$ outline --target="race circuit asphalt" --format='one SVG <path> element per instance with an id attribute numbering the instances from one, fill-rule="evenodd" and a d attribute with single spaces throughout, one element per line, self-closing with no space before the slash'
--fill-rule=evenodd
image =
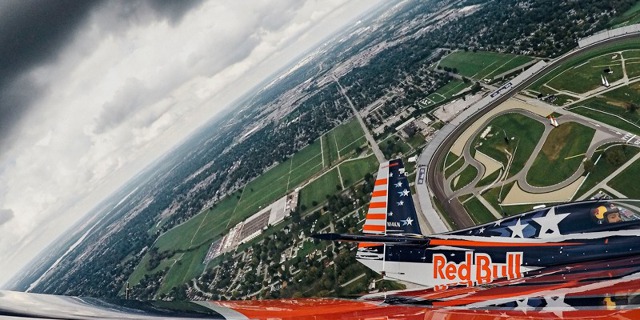
<path id="1" fill-rule="evenodd" d="M 638 34 L 630 34 L 624 36 L 606 40 L 584 48 L 580 48 L 551 61 L 541 70 L 527 79 L 512 87 L 483 109 L 484 112 L 477 112 L 457 127 L 454 130 L 440 145 L 429 159 L 428 163 L 418 165 L 426 165 L 427 169 L 427 185 L 444 210 L 443 214 L 448 214 L 455 224 L 454 229 L 462 229 L 476 225 L 457 198 L 449 199 L 445 191 L 445 178 L 439 164 L 443 162 L 453 144 L 466 128 L 483 116 L 486 111 L 493 109 L 533 83 L 568 60 L 584 52 L 627 40 L 634 38 L 638 38 Z M 426 194 L 417 194 L 423 198 Z"/>

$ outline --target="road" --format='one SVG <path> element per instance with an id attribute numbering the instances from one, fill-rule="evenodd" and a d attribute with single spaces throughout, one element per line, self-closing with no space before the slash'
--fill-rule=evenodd
<path id="1" fill-rule="evenodd" d="M 421 202 L 426 202 L 431 203 L 431 194 L 439 201 L 443 208 L 443 214 L 448 214 L 455 223 L 457 228 L 463 228 L 475 225 L 457 198 L 452 199 L 448 199 L 445 187 L 445 180 L 441 169 L 438 164 L 443 163 L 444 159 L 455 141 L 468 126 L 478 120 L 485 113 L 481 112 L 477 112 L 455 128 L 437 147 L 436 151 L 431 155 L 421 155 L 419 159 L 426 159 L 426 161 L 418 164 L 427 167 L 426 182 L 428 188 L 417 188 L 419 198 Z M 485 111 L 491 110 L 504 102 L 520 91 L 526 88 L 538 79 L 547 73 L 573 57 L 580 54 L 584 51 L 590 50 L 632 38 L 637 38 L 636 33 L 608 40 L 583 48 L 579 48 L 560 57 L 551 61 L 540 71 L 527 79 L 503 92 L 503 94 L 485 108 Z"/>
<path id="2" fill-rule="evenodd" d="M 366 138 L 370 145 L 379 163 L 382 163 L 387 161 L 384 155 L 381 151 L 377 143 L 371 134 L 358 111 L 355 107 L 351 100 L 347 95 L 345 90 L 339 82 L 337 78 L 334 75 L 334 80 L 339 87 L 342 94 L 345 98 L 350 106 L 362 128 Z"/>
<path id="3" fill-rule="evenodd" d="M 597 149 L 606 144 L 620 142 L 625 142 L 624 134 L 615 129 L 596 124 L 590 119 L 586 119 L 568 113 L 558 120 L 559 124 L 570 122 L 574 122 L 596 130 L 596 133 L 587 151 L 583 156 L 590 159 Z M 531 186 L 528 182 L 526 177 L 536 158 L 537 157 L 530 157 L 525 164 L 523 168 L 516 174 L 506 179 L 502 178 L 494 187 L 508 184 L 512 182 L 517 181 L 522 190 L 529 193 L 547 193 L 561 189 L 571 184 L 582 175 L 585 170 L 581 167 L 570 177 L 559 183 L 554 185 L 541 187 Z M 463 150 L 463 155 L 466 162 L 477 169 L 479 173 L 473 181 L 466 186 L 454 192 L 449 189 L 451 182 L 455 176 L 465 169 L 466 165 L 462 167 L 445 180 L 446 191 L 450 198 L 456 198 L 462 195 L 472 193 L 476 194 L 485 189 L 487 187 L 473 187 L 480 181 L 484 174 L 485 170 L 484 166 L 471 155 L 471 144 L 473 140 L 469 139 Z M 541 122 L 545 125 L 545 129 L 541 137 L 531 155 L 539 154 L 545 142 L 553 127 L 547 120 L 536 115 L 537 120 Z M 485 128 L 488 123 L 497 117 L 509 113 L 515 113 L 532 116 L 523 110 L 516 109 L 498 113 L 489 119 L 484 123 L 479 128 L 471 137 L 476 136 L 479 132 Z"/>

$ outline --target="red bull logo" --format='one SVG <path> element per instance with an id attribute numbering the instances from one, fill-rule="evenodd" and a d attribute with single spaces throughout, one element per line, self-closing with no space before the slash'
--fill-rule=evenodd
<path id="1" fill-rule="evenodd" d="M 480 253 L 465 252 L 465 260 L 459 263 L 448 261 L 445 255 L 441 254 L 433 254 L 433 278 L 450 284 L 471 286 L 490 283 L 496 279 L 505 277 L 509 279 L 521 278 L 521 269 L 523 257 L 523 252 L 508 252 L 506 255 L 506 263 L 494 263 L 489 255 Z M 436 287 L 436 289 L 445 289 L 441 288 Z"/>

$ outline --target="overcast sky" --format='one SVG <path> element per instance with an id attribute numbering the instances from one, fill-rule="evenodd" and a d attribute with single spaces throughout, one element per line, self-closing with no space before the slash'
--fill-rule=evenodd
<path id="1" fill-rule="evenodd" d="M 354 18 L 382 2 L 369 0 L 167 1 L 61 1 L 16 0 L 0 2 L 0 282 L 4 283 L 40 251 L 106 196 L 137 172 L 253 86 L 332 33 L 354 23 Z"/>

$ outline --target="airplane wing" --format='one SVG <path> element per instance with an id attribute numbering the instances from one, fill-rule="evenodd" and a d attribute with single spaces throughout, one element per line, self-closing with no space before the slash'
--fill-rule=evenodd
<path id="1" fill-rule="evenodd" d="M 451 287 L 446 290 L 424 289 L 374 294 L 356 300 L 319 298 L 239 301 L 198 301 L 186 302 L 107 300 L 0 291 L 0 317 L 12 319 L 274 319 L 363 319 L 471 319 L 475 320 L 518 319 L 640 319 L 640 254 L 612 259 L 580 263 L 534 271 L 519 279 L 495 281 L 489 285 L 470 287 L 465 286 Z"/>

